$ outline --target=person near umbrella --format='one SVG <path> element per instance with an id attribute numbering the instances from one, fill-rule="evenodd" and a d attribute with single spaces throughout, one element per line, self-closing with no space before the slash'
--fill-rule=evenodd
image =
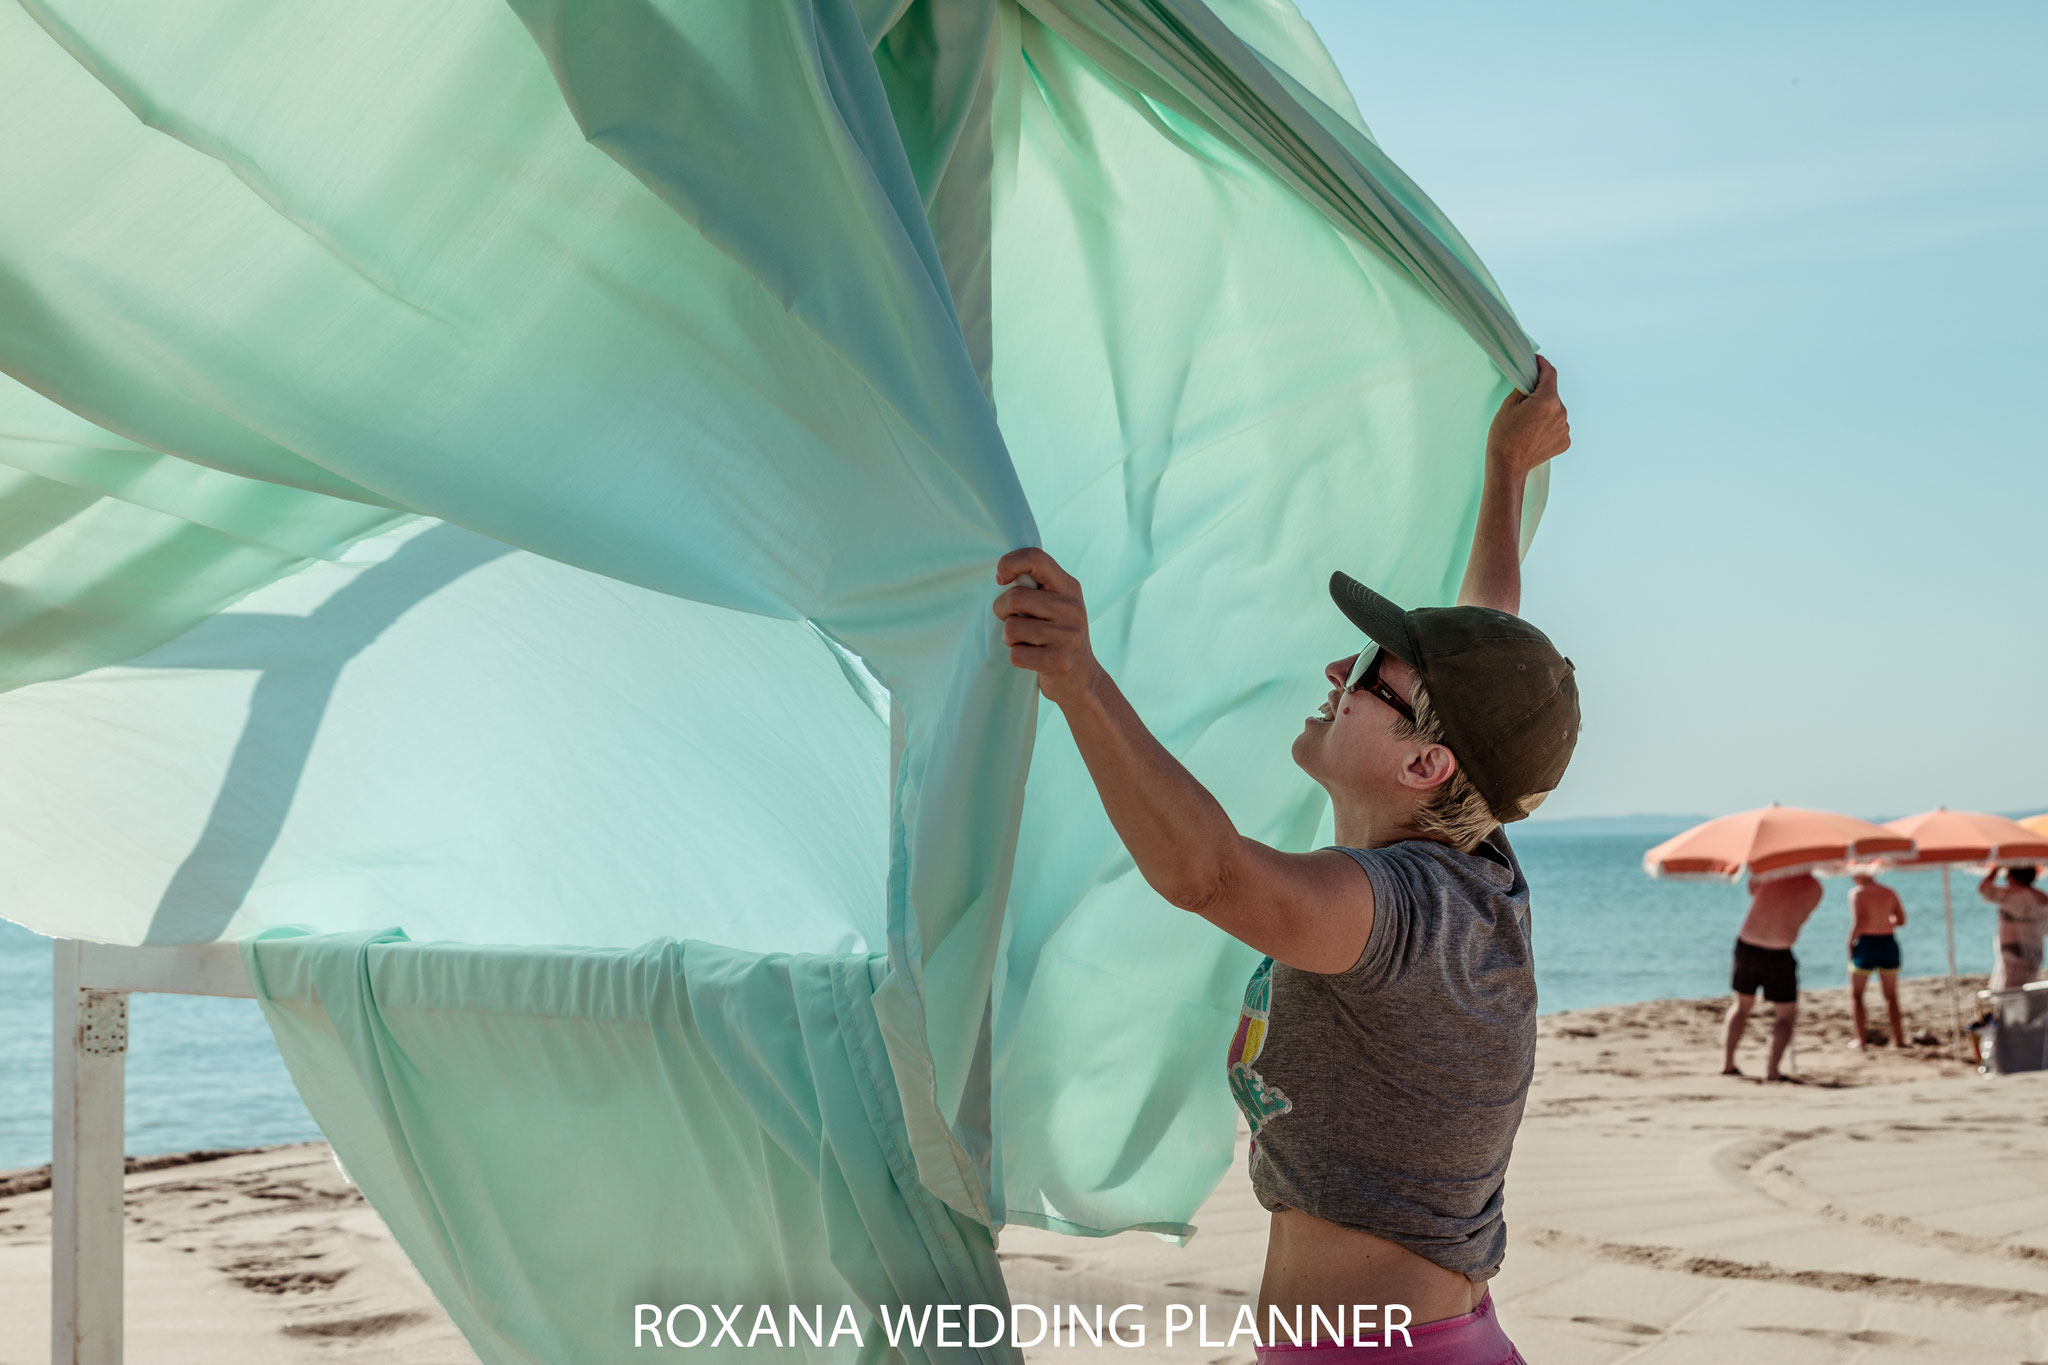
<path id="1" fill-rule="evenodd" d="M 1900 897 L 1866 870 L 1853 872 L 1850 896 L 1852 917 L 1849 940 L 1852 1028 L 1851 1049 L 1862 1050 L 1866 1044 L 1868 1028 L 1864 993 L 1871 973 L 1877 973 L 1887 1012 L 1892 1046 L 1899 1048 L 1907 1046 L 1896 982 L 1903 961 L 1894 931 L 1907 921 Z"/>
<path id="2" fill-rule="evenodd" d="M 1337 846 L 1306 853 L 1286 852 L 1242 836 L 1214 797 L 1155 739 L 1093 655 L 1081 585 L 1042 549 L 1016 550 L 999 561 L 997 611 L 1014 665 L 1037 672 L 1041 694 L 1059 706 L 1115 829 L 1145 880 L 1171 904 L 1199 915 L 1266 956 L 1253 973 L 1225 1063 L 1231 1090 L 1255 1134 L 1250 1179 L 1271 1220 L 1259 1312 L 1390 1304 L 1429 1333 L 1345 1344 L 1382 1362 L 1411 1351 L 1441 1365 L 1502 1365 L 1523 1360 L 1500 1330 L 1485 1288 L 1504 1256 L 1503 1178 L 1533 1072 L 1536 1016 L 1527 882 L 1500 825 L 1524 817 L 1560 780 L 1580 729 L 1574 670 L 1541 633 L 1520 618 L 1519 520 L 1527 474 L 1570 444 L 1553 368 L 1540 360 L 1537 389 L 1505 400 L 1489 435 L 1481 506 L 1458 606 L 1404 611 L 1341 573 L 1330 581 L 1339 608 L 1370 638 L 1364 650 L 1326 665 L 1327 697 L 1292 743 L 1292 760 L 1330 794 Z"/>
<path id="3" fill-rule="evenodd" d="M 2037 869 L 2030 864 L 2005 868 L 2005 885 L 1999 886 L 1999 868 L 1991 868 L 1978 887 L 1980 896 L 1997 907 L 1997 958 L 1987 987 L 1992 991 L 2015 989 L 2036 978 L 2043 962 L 2043 935 L 2048 926 L 2048 897 L 2034 886 Z"/>
<path id="4" fill-rule="evenodd" d="M 1797 1016 L 1797 961 L 1791 950 L 1802 927 L 1822 898 L 1821 884 L 1810 872 L 1749 882 L 1751 904 L 1735 943 L 1731 984 L 1734 997 L 1724 1020 L 1724 1075 L 1742 1075 L 1734 1059 L 1758 990 L 1773 1007 L 1774 1016 L 1765 1073 L 1766 1081 L 1784 1080 L 1779 1067 L 1792 1036 Z"/>

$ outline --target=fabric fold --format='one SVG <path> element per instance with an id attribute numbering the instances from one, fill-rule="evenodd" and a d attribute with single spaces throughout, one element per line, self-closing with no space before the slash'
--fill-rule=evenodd
<path id="1" fill-rule="evenodd" d="M 847 358 L 923 444 L 926 489 L 941 475 L 975 500 L 953 515 L 986 526 L 993 557 L 1038 538 L 983 387 L 987 364 L 970 353 L 948 275 L 970 288 L 984 277 L 986 177 L 986 157 L 956 152 L 960 125 L 984 129 L 987 8 L 911 6 L 881 44 L 893 81 L 885 83 L 859 16 L 845 0 L 776 0 L 729 9 L 678 9 L 646 0 L 570 5 L 514 3 L 541 48 L 583 132 L 772 295 L 831 349 Z M 1031 684 L 1010 670 L 982 606 L 993 593 L 985 578 L 981 592 L 966 589 L 954 606 L 965 627 L 948 662 L 914 670 L 849 620 L 820 622 L 866 659 L 906 717 L 894 807 L 902 832 L 891 880 L 891 981 L 879 999 L 922 1170 L 955 1208 L 986 1221 L 986 1006 L 1030 735 Z M 935 207 L 945 206 L 954 262 L 943 261 L 900 125 L 910 127 Z M 747 81 L 719 69 L 738 51 L 747 54 Z M 927 62 L 942 31 L 951 70 Z M 705 138 L 707 126 L 749 136 Z M 849 260 L 848 239 L 867 248 Z"/>
<path id="2" fill-rule="evenodd" d="M 401 523 L 404 515 L 385 508 L 229 474 L 137 445 L 80 417 L 0 373 L 0 691 L 118 663 L 168 641 L 254 591 L 317 560 L 334 560 L 360 539 Z"/>
<path id="3" fill-rule="evenodd" d="M 1282 66 L 1253 51 L 1203 0 L 1020 0 L 1025 8 L 1100 65 L 1140 91 L 1184 105 L 1257 157 L 1269 170 L 1416 281 L 1465 326 L 1505 375 L 1526 391 L 1535 381 L 1534 348 L 1463 238 L 1366 134 L 1313 95 Z"/>

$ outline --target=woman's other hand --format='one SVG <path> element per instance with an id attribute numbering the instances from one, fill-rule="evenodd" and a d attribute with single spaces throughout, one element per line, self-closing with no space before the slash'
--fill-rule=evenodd
<path id="1" fill-rule="evenodd" d="M 1080 583 L 1042 549 L 1031 547 L 1010 551 L 997 562 L 997 584 L 1009 586 L 993 602 L 994 614 L 1003 621 L 1004 638 L 1014 666 L 1036 672 L 1042 694 L 1062 706 L 1086 692 L 1100 671 L 1090 643 L 1085 603 Z M 1031 583 L 1017 581 L 1028 574 Z"/>
<path id="2" fill-rule="evenodd" d="M 1571 441 L 1567 411 L 1558 395 L 1557 372 L 1546 358 L 1536 357 L 1538 376 L 1535 388 L 1527 395 L 1512 391 L 1503 402 L 1491 425 L 1486 449 L 1489 466 L 1512 478 L 1523 478 L 1539 466 L 1569 448 Z"/>

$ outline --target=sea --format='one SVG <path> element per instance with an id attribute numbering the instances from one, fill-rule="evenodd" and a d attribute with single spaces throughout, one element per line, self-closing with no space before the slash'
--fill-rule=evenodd
<path id="1" fill-rule="evenodd" d="M 1731 944 L 1747 900 L 1737 884 L 1653 881 L 1641 869 L 1643 853 L 1699 817 L 1632 817 L 1609 820 L 1531 821 L 1512 832 L 1531 886 L 1539 1004 L 1544 1013 L 1660 998 L 1709 996 L 1726 992 Z M 126 1149 L 132 1155 L 292 1142 L 321 1136 L 293 1088 L 254 1001 L 137 994 L 132 997 L 126 1096 Z M 51 1159 L 51 941 L 0 920 L 0 1171 L 39 1164 Z M 1885 878 L 1901 895 L 1909 920 L 1900 933 L 1906 976 L 1937 975 L 1946 965 L 1941 879 L 1938 872 L 1897 872 Z M 1803 986 L 1822 987 L 1846 982 L 1847 879 L 1828 882 L 1828 897 L 1804 930 L 1799 947 Z M 1994 911 L 1975 895 L 1973 876 L 1958 872 L 1953 885 L 1958 966 L 1963 972 L 1988 972 L 1994 955 Z"/>

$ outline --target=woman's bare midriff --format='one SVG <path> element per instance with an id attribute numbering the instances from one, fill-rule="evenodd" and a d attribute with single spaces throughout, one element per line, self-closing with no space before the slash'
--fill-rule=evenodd
<path id="1" fill-rule="evenodd" d="M 1259 1320 L 1263 1325 L 1268 1307 L 1278 1307 L 1284 1315 L 1320 1307 L 1333 1314 L 1341 1307 L 1359 1304 L 1404 1304 L 1416 1325 L 1460 1316 L 1475 1310 L 1486 1292 L 1486 1284 L 1439 1266 L 1402 1246 L 1372 1234 L 1332 1224 L 1297 1210 L 1285 1209 L 1272 1214 L 1267 1255 L 1260 1291 Z"/>

